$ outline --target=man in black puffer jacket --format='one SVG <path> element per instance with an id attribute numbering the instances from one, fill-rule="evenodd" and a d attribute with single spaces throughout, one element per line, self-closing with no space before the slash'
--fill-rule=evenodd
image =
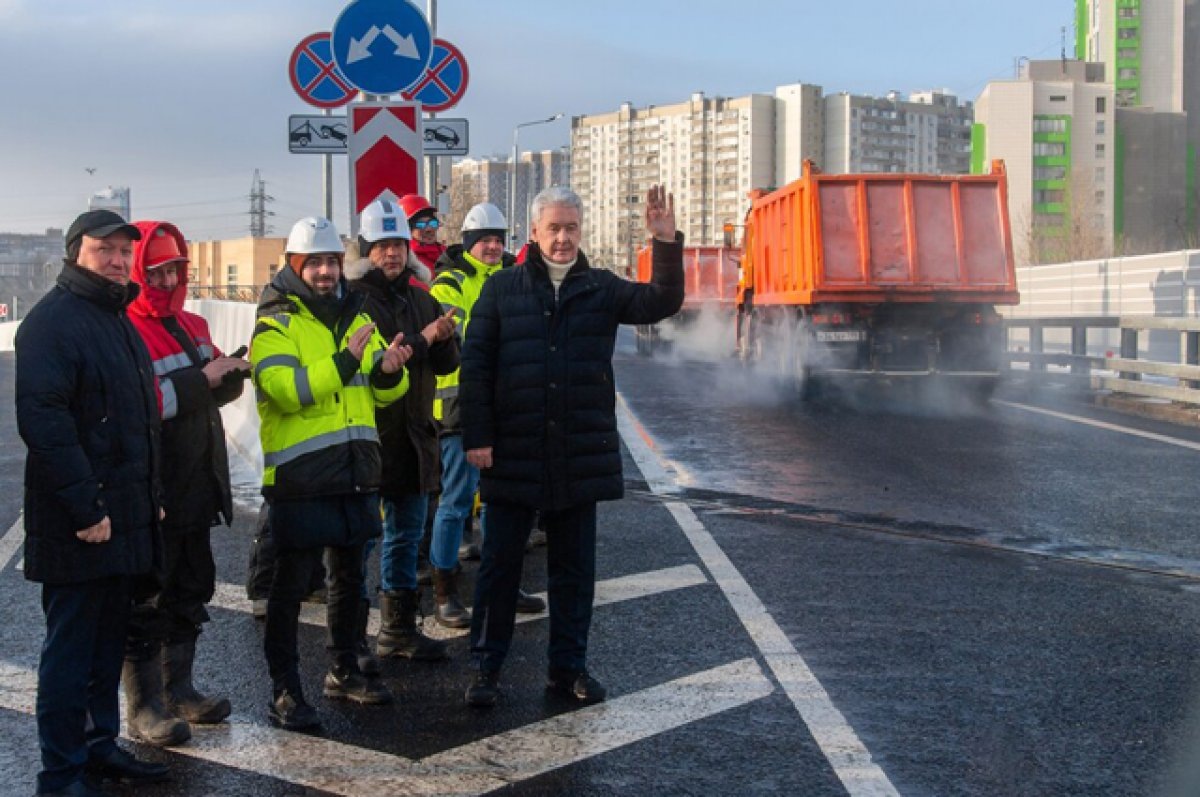
<path id="1" fill-rule="evenodd" d="M 162 779 L 168 768 L 139 761 L 114 744 L 120 728 L 118 690 L 130 612 L 132 580 L 162 568 L 159 486 L 159 405 L 150 357 L 125 312 L 139 288 L 130 282 L 133 241 L 141 238 L 139 230 L 111 211 L 95 210 L 78 216 L 66 235 L 67 257 L 55 287 L 31 311 L 16 334 L 16 396 L 18 431 L 28 450 L 25 473 L 25 578 L 41 583 L 47 634 L 39 662 L 36 713 L 43 768 L 38 777 L 38 794 L 89 796 L 107 794 L 83 777 L 112 777 L 132 782 Z"/>
<path id="2" fill-rule="evenodd" d="M 548 539 L 549 653 L 548 689 L 581 704 L 603 701 L 607 690 L 587 672 L 586 655 L 595 580 L 596 502 L 623 497 L 623 482 L 611 359 L 619 324 L 652 324 L 678 312 L 684 297 L 681 235 L 676 233 L 673 200 L 660 186 L 648 191 L 645 218 L 647 232 L 653 236 L 653 277 L 648 285 L 629 282 L 606 270 L 592 269 L 580 249 L 582 204 L 571 190 L 554 186 L 536 195 L 531 208 L 532 241 L 525 265 L 492 275 L 481 292 L 464 345 L 460 395 L 464 448 L 472 465 L 481 469 L 481 494 L 487 505 L 487 520 L 471 628 L 471 650 L 477 671 L 465 697 L 469 706 L 493 706 L 499 698 L 498 677 L 512 637 L 524 549 L 537 511 L 542 511 Z"/>

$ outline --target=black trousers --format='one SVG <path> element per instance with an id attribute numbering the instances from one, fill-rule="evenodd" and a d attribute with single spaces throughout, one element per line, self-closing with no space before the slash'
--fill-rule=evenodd
<path id="1" fill-rule="evenodd" d="M 201 625 L 211 619 L 205 606 L 212 599 L 215 589 L 215 565 L 211 549 L 210 528 L 206 525 L 189 529 L 170 528 L 163 531 L 164 568 L 161 578 L 140 579 L 135 585 L 134 605 L 129 627 L 127 656 L 136 659 L 151 655 L 162 645 L 191 641 L 199 634 Z"/>
<path id="2" fill-rule="evenodd" d="M 547 536 L 548 589 L 550 630 L 548 654 L 550 668 L 574 671 L 586 670 L 586 653 L 594 600 L 596 521 L 596 504 L 588 503 L 555 512 L 543 512 L 542 517 Z M 472 655 L 476 668 L 490 672 L 499 671 L 511 645 L 526 542 L 534 525 L 535 508 L 491 501 L 487 506 L 480 568 L 476 582 L 470 638 Z"/>
<path id="3" fill-rule="evenodd" d="M 263 502 L 256 524 L 255 536 L 251 546 L 246 582 L 247 596 L 250 600 L 267 599 L 274 578 L 276 555 L 276 546 L 274 536 L 270 533 L 269 512 L 269 503 Z M 326 571 L 323 563 L 319 558 L 314 565 L 310 580 L 309 593 L 315 592 L 325 587 Z"/>
<path id="4" fill-rule="evenodd" d="M 42 603 L 47 630 L 39 664 L 36 711 L 43 770 L 38 774 L 38 791 L 57 791 L 80 779 L 89 755 L 100 758 L 111 752 L 120 729 L 118 692 L 130 610 L 131 579 L 123 575 L 70 585 L 42 585 Z"/>

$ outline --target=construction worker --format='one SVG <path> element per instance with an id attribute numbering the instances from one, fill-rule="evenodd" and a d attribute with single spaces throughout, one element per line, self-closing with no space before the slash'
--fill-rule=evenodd
<path id="1" fill-rule="evenodd" d="M 423 197 L 416 194 L 409 194 L 400 198 L 399 203 L 403 210 L 408 228 L 411 234 L 410 249 L 430 272 L 425 278 L 426 283 L 430 283 L 439 261 L 445 253 L 446 247 L 440 242 L 438 237 L 441 224 L 436 209 Z"/>
<path id="2" fill-rule="evenodd" d="M 479 478 L 478 470 L 467 462 L 463 453 L 458 403 L 459 371 L 438 377 L 433 412 L 440 425 L 440 440 L 442 459 L 442 492 L 433 525 L 431 552 L 434 579 L 437 622 L 450 628 L 467 628 L 470 624 L 470 613 L 461 602 L 457 587 L 458 554 L 464 526 L 471 513 Z M 439 262 L 436 277 L 431 289 L 433 296 L 457 322 L 460 338 L 467 336 L 473 306 L 486 280 L 504 266 L 507 253 L 504 249 L 508 224 L 499 209 L 489 202 L 474 205 L 467 213 L 462 226 L 462 244 L 449 247 Z M 545 608 L 544 602 L 534 596 L 525 596 L 524 611 L 537 612 Z"/>
<path id="3" fill-rule="evenodd" d="M 320 725 L 319 715 L 305 700 L 300 680 L 297 641 L 300 602 L 308 591 L 313 562 L 325 552 L 329 568 L 327 619 L 331 665 L 324 681 L 324 696 L 371 705 L 390 703 L 391 695 L 377 677 L 363 674 L 356 659 L 356 636 L 360 622 L 364 543 L 381 534 L 379 493 L 383 469 L 374 411 L 399 399 L 409 387 L 404 364 L 413 352 L 399 337 L 386 343 L 368 317 L 360 312 L 364 295 L 348 292 L 342 269 L 344 247 L 331 221 L 311 216 L 294 224 L 286 244 L 287 267 L 280 270 L 260 298 L 250 354 L 257 390 L 264 464 L 263 493 L 270 505 L 269 522 L 277 547 L 277 560 L 265 620 L 264 649 L 274 690 L 268 720 L 283 729 L 298 730 Z"/>
<path id="4" fill-rule="evenodd" d="M 241 356 L 227 357 L 214 345 L 206 320 L 183 309 L 189 277 L 186 239 L 174 225 L 153 220 L 135 223 L 142 236 L 134 245 L 131 280 L 142 288 L 126 312 L 148 349 L 161 394 L 164 570 L 158 578 L 144 579 L 135 595 L 123 673 L 129 731 L 135 738 L 159 746 L 178 744 L 191 737 L 189 723 L 212 724 L 223 721 L 231 712 L 230 700 L 199 694 L 192 682 L 197 640 L 203 624 L 211 619 L 205 607 L 215 592 L 215 567 L 210 540 L 211 526 L 232 521 L 232 501 L 225 438 L 219 407 L 240 397 L 250 366 Z"/>
<path id="5" fill-rule="evenodd" d="M 436 299 L 410 281 L 418 262 L 409 246 L 410 235 L 403 209 L 395 202 L 381 198 L 368 205 L 361 214 L 358 249 L 363 258 L 346 266 L 351 289 L 365 296 L 364 309 L 387 341 L 400 335 L 413 352 L 406 364 L 410 389 L 400 401 L 375 411 L 383 458 L 382 502 L 384 515 L 380 570 L 382 591 L 380 605 L 381 621 L 376 650 L 380 657 L 399 656 L 423 661 L 447 658 L 445 643 L 423 635 L 417 623 L 420 598 L 417 586 L 417 548 L 424 531 L 429 497 L 439 489 L 441 472 L 438 436 L 433 420 L 433 403 L 437 376 L 450 374 L 458 368 L 459 344 L 451 314 L 443 314 Z M 360 630 L 365 638 L 365 612 Z"/>

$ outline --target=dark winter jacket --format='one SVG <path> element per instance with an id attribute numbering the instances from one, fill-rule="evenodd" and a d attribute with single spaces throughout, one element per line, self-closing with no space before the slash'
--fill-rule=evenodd
<path id="1" fill-rule="evenodd" d="M 465 450 L 493 447 L 493 466 L 481 473 L 482 500 L 516 503 L 552 511 L 596 501 L 620 498 L 624 494 L 611 362 L 618 324 L 652 324 L 677 312 L 683 301 L 682 235 L 673 243 L 653 242 L 653 281 L 641 284 L 627 281 L 608 271 L 590 268 L 583 253 L 562 283 L 557 299 L 540 251 L 531 244 L 525 265 L 499 272 L 489 279 L 473 309 L 472 323 L 463 349 L 460 396 Z"/>
<path id="2" fill-rule="evenodd" d="M 159 411 L 149 356 L 124 310 L 137 293 L 137 285 L 122 286 L 69 262 L 54 287 L 28 314 L 15 336 L 17 428 L 28 450 L 25 473 L 25 577 L 31 580 L 51 584 L 73 584 L 112 576 L 146 574 L 161 566 L 161 542 L 158 524 Z M 75 533 L 101 522 L 106 515 L 111 521 L 111 539 L 103 543 L 84 543 Z"/>
<path id="3" fill-rule="evenodd" d="M 149 351 L 162 402 L 162 424 L 164 531 L 170 533 L 205 529 L 222 521 L 232 523 L 232 504 L 225 436 L 219 408 L 242 394 L 243 379 L 232 378 L 213 390 L 201 368 L 211 360 L 224 356 L 212 341 L 206 320 L 182 309 L 187 291 L 187 267 L 180 268 L 177 286 L 169 292 L 145 284 L 145 247 L 136 244 L 131 279 L 141 287 L 138 297 L 129 306 L 128 315 Z M 174 235 L 180 251 L 186 255 L 187 243 L 177 228 L 164 222 L 137 222 L 144 243 L 157 235 Z"/>
<path id="4" fill-rule="evenodd" d="M 441 477 L 438 432 L 432 413 L 437 376 L 454 372 L 459 366 L 459 344 L 456 336 L 429 347 L 420 332 L 441 315 L 440 305 L 427 290 L 412 285 L 407 268 L 396 280 L 389 280 L 366 259 L 346 266 L 351 289 L 366 296 L 363 310 L 375 323 L 384 340 L 391 342 L 398 333 L 403 333 L 405 343 L 413 347 L 413 354 L 406 364 L 409 376 L 409 388 L 403 399 L 375 411 L 383 454 L 383 479 L 380 490 L 384 497 L 393 498 L 439 491 Z"/>

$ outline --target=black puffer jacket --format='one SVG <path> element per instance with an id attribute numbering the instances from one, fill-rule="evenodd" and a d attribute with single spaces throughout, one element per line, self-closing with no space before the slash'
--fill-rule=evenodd
<path id="1" fill-rule="evenodd" d="M 466 450 L 493 446 L 493 467 L 482 472 L 481 489 L 483 500 L 515 503 L 553 511 L 590 502 L 620 498 L 624 494 L 611 362 L 618 324 L 652 324 L 677 312 L 683 301 L 682 235 L 673 243 L 653 242 L 653 282 L 643 284 L 627 281 L 608 271 L 590 268 L 583 253 L 562 283 L 557 300 L 539 249 L 531 244 L 525 266 L 502 271 L 490 277 L 475 305 L 463 352 L 460 397 Z"/>
<path id="2" fill-rule="evenodd" d="M 350 281 L 350 288 L 366 296 L 363 309 L 374 322 L 384 339 L 390 342 L 399 333 L 403 333 L 405 342 L 413 347 L 413 354 L 406 364 L 409 377 L 409 390 L 400 400 L 376 411 L 376 424 L 379 431 L 383 455 L 383 479 L 380 490 L 383 496 L 390 498 L 435 492 L 439 489 L 441 477 L 438 429 L 431 415 L 437 376 L 452 373 L 459 366 L 459 347 L 457 336 L 428 347 L 420 331 L 441 316 L 440 305 L 427 290 L 413 286 L 409 279 L 411 272 L 405 270 L 397 279 L 389 281 L 380 269 L 353 264 L 347 267 L 347 276 L 363 275 Z"/>
<path id="3" fill-rule="evenodd" d="M 124 311 L 137 292 L 137 285 L 121 286 L 76 265 L 66 263 L 56 285 L 30 312 L 16 335 L 16 401 L 19 432 L 28 449 L 25 474 L 25 578 L 49 584 L 79 583 L 112 576 L 146 574 L 161 565 L 161 542 L 158 522 L 159 412 L 149 355 Z M 111 522 L 111 539 L 104 543 L 86 543 L 77 538 L 76 532 L 99 523 L 107 514 Z"/>

